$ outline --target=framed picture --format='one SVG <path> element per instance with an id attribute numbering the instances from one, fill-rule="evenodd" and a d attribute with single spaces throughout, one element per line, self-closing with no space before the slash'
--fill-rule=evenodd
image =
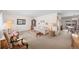
<path id="1" fill-rule="evenodd" d="M 26 24 L 26 20 L 24 19 L 17 19 L 17 25 L 25 25 Z"/>

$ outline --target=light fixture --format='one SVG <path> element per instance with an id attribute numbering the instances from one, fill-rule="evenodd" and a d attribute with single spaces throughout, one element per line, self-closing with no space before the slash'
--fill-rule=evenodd
<path id="1" fill-rule="evenodd" d="M 7 29 L 8 29 L 8 33 L 10 33 L 10 31 L 12 28 L 12 24 L 13 26 L 12 21 L 13 20 L 8 19 L 5 23 L 6 30 Z"/>

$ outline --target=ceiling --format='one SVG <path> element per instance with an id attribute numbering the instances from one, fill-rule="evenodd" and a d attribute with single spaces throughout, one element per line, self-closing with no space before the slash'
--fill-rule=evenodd
<path id="1" fill-rule="evenodd" d="M 58 13 L 62 15 L 65 15 L 70 13 L 71 14 L 79 14 L 79 10 L 3 10 L 4 13 L 10 15 L 20 15 L 31 16 L 32 17 L 45 15 L 54 13 Z"/>

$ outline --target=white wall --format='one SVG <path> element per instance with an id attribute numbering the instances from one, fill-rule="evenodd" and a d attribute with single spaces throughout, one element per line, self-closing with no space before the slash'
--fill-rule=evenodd
<path id="1" fill-rule="evenodd" d="M 23 31 L 29 30 L 31 25 L 31 19 L 33 18 L 25 16 L 20 15 L 22 16 L 18 15 L 20 16 L 16 15 L 6 15 L 5 13 L 4 18 L 4 22 L 6 22 L 8 20 L 12 20 L 13 24 L 13 25 L 12 29 L 14 30 Z M 26 19 L 26 24 L 24 25 L 17 25 L 17 19 Z"/>
<path id="2" fill-rule="evenodd" d="M 31 21 L 33 18 L 32 17 L 28 17 L 24 15 L 23 16 L 21 15 L 8 15 L 4 13 L 3 17 L 4 15 L 4 22 L 7 22 L 5 21 L 10 19 L 11 21 L 12 19 L 13 25 L 12 29 L 18 30 L 21 31 L 29 30 L 31 27 Z M 36 25 L 37 23 L 37 27 L 41 26 L 44 27 L 45 26 L 49 28 L 51 24 L 53 30 L 57 30 L 57 27 L 55 26 L 53 26 L 53 24 L 57 24 L 57 13 L 53 13 L 53 14 L 44 15 L 39 17 L 35 17 L 35 18 L 37 22 Z M 17 19 L 18 19 L 22 18 L 20 19 L 26 19 L 26 25 L 17 25 Z M 41 20 L 44 20 L 46 22 L 43 24 L 41 24 Z M 48 25 L 44 24 L 47 23 L 48 23 Z M 40 24 L 39 25 L 39 23 L 40 23 Z"/>
<path id="3" fill-rule="evenodd" d="M 57 24 L 57 13 L 52 13 L 54 14 L 50 14 L 38 17 L 34 18 L 37 20 L 37 27 L 42 26 L 46 26 L 47 27 L 52 26 L 53 31 L 54 30 L 57 30 L 57 27 L 53 26 L 53 24 Z M 46 22 L 43 24 L 41 24 L 41 20 L 44 20 Z M 44 24 L 47 23 L 48 23 L 48 25 Z M 39 25 L 39 23 L 40 23 L 40 24 Z"/>

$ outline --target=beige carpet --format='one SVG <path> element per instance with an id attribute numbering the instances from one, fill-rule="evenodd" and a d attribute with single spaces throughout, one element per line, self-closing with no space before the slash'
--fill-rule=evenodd
<path id="1" fill-rule="evenodd" d="M 26 31 L 28 32 L 23 32 L 21 35 L 25 40 L 26 41 L 28 42 L 29 46 L 28 45 L 29 49 L 66 49 L 71 48 L 71 34 L 66 33 L 62 32 L 61 33 L 61 34 L 55 37 L 51 37 L 47 35 L 45 36 L 46 35 L 36 38 L 36 36 L 34 32 Z"/>

